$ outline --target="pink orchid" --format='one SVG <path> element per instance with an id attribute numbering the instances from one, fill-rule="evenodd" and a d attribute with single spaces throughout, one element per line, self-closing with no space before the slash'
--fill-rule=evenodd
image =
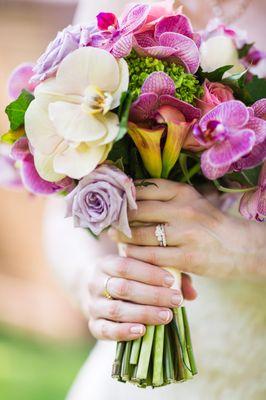
<path id="1" fill-rule="evenodd" d="M 148 56 L 155 57 L 159 59 L 170 59 L 178 64 L 180 64 L 190 73 L 194 74 L 197 70 L 199 66 L 199 52 L 198 47 L 200 43 L 198 36 L 194 34 L 190 21 L 186 16 L 180 14 L 162 18 L 154 27 L 154 28 L 146 32 L 135 34 L 134 39 L 134 47 L 138 54 L 142 56 Z"/>
<path id="2" fill-rule="evenodd" d="M 202 98 L 198 99 L 196 104 L 198 108 L 200 108 L 203 114 L 205 114 L 216 106 L 223 102 L 227 101 L 232 100 L 234 99 L 233 92 L 231 88 L 221 83 L 215 82 L 210 82 L 206 79 L 203 86 L 204 92 L 204 94 Z"/>
<path id="3" fill-rule="evenodd" d="M 125 57 L 131 53 L 133 42 L 133 35 L 145 24 L 151 9 L 149 5 L 141 4 L 135 4 L 129 8 L 122 18 L 121 23 L 113 13 L 101 13 L 97 16 L 99 32 L 92 36 L 91 41 L 91 45 L 103 48 L 113 54 L 117 58 Z"/>
<path id="4" fill-rule="evenodd" d="M 261 170 L 257 189 L 253 191 L 245 193 L 241 200 L 239 210 L 242 215 L 247 219 L 252 220 L 263 221 L 266 217 L 266 161 L 264 163 Z"/>
<path id="5" fill-rule="evenodd" d="M 201 167 L 204 174 L 207 178 L 213 180 L 221 177 L 229 171 L 232 165 L 243 157 L 251 152 L 256 142 L 256 136 L 262 136 L 262 132 L 260 132 L 260 126 L 250 121 L 250 116 L 249 111 L 245 105 L 241 102 L 236 100 L 232 100 L 220 104 L 210 111 L 200 120 L 199 124 L 195 125 L 193 131 L 194 135 L 198 142 L 207 148 L 203 153 L 201 157 Z"/>
<path id="6" fill-rule="evenodd" d="M 31 93 L 33 93 L 36 86 L 36 84 L 30 82 L 30 81 L 34 74 L 33 70 L 34 64 L 28 63 L 24 63 L 15 68 L 11 74 L 9 78 L 8 85 L 8 93 L 11 98 L 14 99 L 18 98 L 18 97 L 23 89 L 27 90 Z"/>
<path id="7" fill-rule="evenodd" d="M 36 169 L 34 162 L 34 158 L 29 148 L 29 144 L 28 139 L 24 136 L 19 139 L 13 146 L 11 152 L 11 156 L 13 160 L 21 162 L 21 170 L 20 168 L 22 182 L 29 192 L 36 194 L 49 195 L 61 191 L 65 190 L 69 191 L 74 188 L 74 181 L 68 177 L 58 182 L 54 183 L 46 181 L 40 177 Z"/>
<path id="8" fill-rule="evenodd" d="M 261 99 L 254 103 L 249 110 L 250 115 L 249 120 L 247 126 L 248 127 L 256 132 L 256 140 L 255 145 L 249 154 L 243 157 L 235 163 L 233 164 L 232 168 L 237 171 L 253 168 L 257 166 L 266 159 L 266 99 Z"/>

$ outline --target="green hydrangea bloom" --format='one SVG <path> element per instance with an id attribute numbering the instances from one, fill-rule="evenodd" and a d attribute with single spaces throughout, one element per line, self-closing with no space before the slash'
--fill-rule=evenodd
<path id="1" fill-rule="evenodd" d="M 140 95 L 142 84 L 150 74 L 157 71 L 162 71 L 169 75 L 175 83 L 176 89 L 176 97 L 181 100 L 193 104 L 196 98 L 200 98 L 203 93 L 203 89 L 199 82 L 194 75 L 186 73 L 183 67 L 169 62 L 165 60 L 160 60 L 150 57 L 140 57 L 134 50 L 126 59 L 129 67 L 130 79 L 129 89 L 133 95 L 134 100 Z"/>

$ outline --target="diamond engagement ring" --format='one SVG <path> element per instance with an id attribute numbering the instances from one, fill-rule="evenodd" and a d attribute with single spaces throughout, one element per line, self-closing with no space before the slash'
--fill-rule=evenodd
<path id="1" fill-rule="evenodd" d="M 105 282 L 103 296 L 108 299 L 111 300 L 113 299 L 108 290 L 108 284 L 109 280 L 113 277 L 107 277 Z"/>
<path id="2" fill-rule="evenodd" d="M 155 235 L 159 244 L 160 247 L 165 247 L 167 246 L 167 242 L 166 237 L 165 228 L 164 224 L 159 224 L 158 226 L 157 224 L 155 231 Z"/>

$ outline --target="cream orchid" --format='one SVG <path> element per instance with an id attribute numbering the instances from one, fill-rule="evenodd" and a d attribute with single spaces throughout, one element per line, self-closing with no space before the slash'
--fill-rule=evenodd
<path id="1" fill-rule="evenodd" d="M 35 89 L 35 99 L 30 105 L 25 116 L 25 128 L 27 136 L 34 150 L 34 161 L 39 174 L 43 179 L 54 182 L 60 180 L 66 176 L 76 179 L 80 179 L 94 170 L 96 166 L 105 160 L 119 131 L 119 120 L 117 115 L 110 111 L 119 106 L 122 92 L 127 91 L 129 82 L 129 73 L 127 64 L 124 59 L 116 60 L 108 51 L 90 47 L 86 47 L 74 51 L 65 58 L 60 65 L 56 77 L 47 80 Z"/>

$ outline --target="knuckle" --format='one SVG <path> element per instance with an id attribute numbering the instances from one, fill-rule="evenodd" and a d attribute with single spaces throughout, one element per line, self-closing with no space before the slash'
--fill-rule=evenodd
<path id="1" fill-rule="evenodd" d="M 110 320 L 112 320 L 117 321 L 121 319 L 121 314 L 122 302 L 118 301 L 111 301 L 109 307 L 108 312 L 108 316 Z"/>
<path id="2" fill-rule="evenodd" d="M 195 243 L 198 239 L 198 237 L 201 237 L 200 233 L 198 233 L 200 232 L 194 229 L 192 229 L 185 232 L 185 238 L 187 243 Z"/>
<path id="3" fill-rule="evenodd" d="M 188 219 L 195 219 L 196 213 L 196 212 L 193 206 L 189 205 L 188 205 L 184 207 L 183 207 L 181 211 L 183 217 L 187 218 Z"/>
<path id="4" fill-rule="evenodd" d="M 130 288 L 129 281 L 125 279 L 117 279 L 116 282 L 117 282 L 115 285 L 115 295 L 119 298 L 127 298 L 129 294 L 130 290 Z"/>
<path id="5" fill-rule="evenodd" d="M 118 275 L 122 277 L 126 277 L 128 276 L 129 268 L 129 263 L 128 259 L 122 257 L 118 259 L 116 264 L 116 268 Z"/>
<path id="6" fill-rule="evenodd" d="M 154 250 L 150 250 L 148 258 L 148 262 L 153 265 L 159 265 L 158 262 L 158 258 L 156 252 Z"/>
<path id="7" fill-rule="evenodd" d="M 108 339 L 110 335 L 110 334 L 109 330 L 108 325 L 105 321 L 101 321 L 103 322 L 100 325 L 100 337 L 105 338 L 103 339 Z"/>
<path id="8" fill-rule="evenodd" d="M 184 266 L 194 266 L 195 264 L 196 256 L 194 252 L 185 251 L 183 255 L 183 259 L 182 262 Z"/>
<path id="9" fill-rule="evenodd" d="M 153 291 L 153 296 L 152 301 L 155 306 L 157 306 L 161 305 L 163 297 L 160 289 L 155 288 Z"/>

